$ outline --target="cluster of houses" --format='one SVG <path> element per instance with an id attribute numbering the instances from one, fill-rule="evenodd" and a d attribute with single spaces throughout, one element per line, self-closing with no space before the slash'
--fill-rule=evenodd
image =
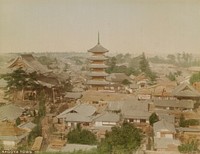
<path id="1" fill-rule="evenodd" d="M 128 76 L 123 73 L 114 73 L 108 74 L 104 71 L 107 67 L 105 63 L 106 59 L 105 53 L 109 51 L 103 47 L 98 40 L 98 44 L 88 51 L 92 54 L 89 58 L 89 73 L 84 71 L 55 72 L 48 69 L 37 61 L 31 54 L 21 55 L 11 62 L 9 69 L 23 68 L 27 72 L 37 72 L 37 84 L 42 85 L 47 95 L 48 101 L 46 105 L 47 109 L 47 117 L 44 121 L 45 124 L 50 126 L 43 128 L 42 138 L 40 137 L 36 138 L 33 148 L 39 150 L 37 142 L 41 143 L 44 138 L 50 144 L 52 140 L 52 136 L 55 138 L 65 140 L 60 134 L 63 136 L 80 124 L 82 128 L 92 131 L 96 135 L 99 140 L 105 137 L 106 131 L 111 131 L 112 126 L 119 126 L 125 121 L 133 124 L 142 130 L 145 136 L 144 150 L 177 150 L 177 146 L 181 144 L 180 138 L 200 138 L 200 126 L 180 128 L 179 126 L 180 114 L 193 114 L 197 115 L 198 109 L 198 105 L 200 98 L 200 92 L 191 85 L 186 82 L 181 82 L 178 86 L 176 81 L 170 81 L 165 77 L 161 77 L 157 79 L 157 84 L 149 85 L 150 79 L 143 74 L 136 76 Z M 17 147 L 22 142 L 27 140 L 29 133 L 37 126 L 31 121 L 37 113 L 36 106 L 30 105 L 27 109 L 20 107 L 16 104 L 9 103 L 0 105 L 0 139 L 5 149 L 12 149 Z M 31 97 L 25 97 L 30 95 L 35 91 L 27 88 L 24 92 L 22 97 L 21 91 L 13 96 L 13 101 L 18 98 L 22 101 L 27 101 Z M 60 90 L 65 82 L 70 82 L 73 86 L 70 92 L 64 92 Z M 153 112 L 159 117 L 159 121 L 151 125 L 149 119 Z M 53 127 L 57 135 L 48 134 L 46 129 Z M 51 111 L 48 107 L 49 104 L 54 105 L 54 111 Z M 15 123 L 20 118 L 21 124 L 17 126 Z M 146 145 L 151 141 L 151 149 Z M 200 117 L 192 117 L 195 119 L 200 120 Z M 124 81 L 128 81 L 129 84 L 124 84 Z M 62 147 L 64 142 L 59 142 Z"/>

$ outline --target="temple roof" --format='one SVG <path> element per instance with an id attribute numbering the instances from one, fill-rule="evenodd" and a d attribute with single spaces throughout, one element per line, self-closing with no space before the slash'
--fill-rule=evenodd
<path id="1" fill-rule="evenodd" d="M 108 74 L 104 72 L 92 72 L 88 73 L 88 76 L 107 76 Z"/>
<path id="2" fill-rule="evenodd" d="M 200 98 L 200 93 L 196 90 L 190 85 L 186 83 L 184 83 L 180 85 L 175 88 L 173 92 L 172 90 L 172 95 L 176 97 L 196 97 Z"/>
<path id="3" fill-rule="evenodd" d="M 88 79 L 87 84 L 92 85 L 108 85 L 110 83 L 104 80 L 89 80 Z"/>
<path id="4" fill-rule="evenodd" d="M 108 58 L 104 56 L 100 56 L 102 55 L 98 56 L 92 56 L 87 59 L 91 60 L 107 60 Z"/>
<path id="5" fill-rule="evenodd" d="M 34 71 L 38 72 L 42 74 L 51 72 L 51 70 L 47 70 L 49 69 L 47 67 L 43 65 L 34 58 L 32 54 L 22 54 L 13 61 L 12 62 L 8 67 L 9 68 L 20 68 L 20 67 L 26 70 L 27 71 L 34 72 Z"/>
<path id="6" fill-rule="evenodd" d="M 109 51 L 100 44 L 98 44 L 92 48 L 88 50 L 88 52 L 95 53 L 105 53 Z"/>
<path id="7" fill-rule="evenodd" d="M 89 68 L 107 68 L 108 66 L 104 64 L 91 64 L 90 63 Z"/>

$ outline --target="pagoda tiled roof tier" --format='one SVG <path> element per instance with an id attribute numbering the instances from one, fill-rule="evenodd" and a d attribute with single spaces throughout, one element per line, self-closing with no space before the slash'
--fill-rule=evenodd
<path id="1" fill-rule="evenodd" d="M 92 56 L 87 59 L 91 60 L 107 60 L 108 58 L 104 56 Z"/>
<path id="2" fill-rule="evenodd" d="M 88 52 L 95 53 L 104 53 L 108 52 L 108 50 L 102 46 L 102 45 L 98 43 L 97 45 L 89 50 L 88 51 Z"/>
<path id="3" fill-rule="evenodd" d="M 108 66 L 104 64 L 91 64 L 90 63 L 89 68 L 108 68 Z"/>
<path id="4" fill-rule="evenodd" d="M 92 85 L 108 85 L 110 83 L 104 80 L 88 80 L 87 84 Z"/>
<path id="5" fill-rule="evenodd" d="M 102 76 L 100 77 L 108 76 L 108 74 L 104 72 L 92 72 L 88 73 L 88 76 Z"/>

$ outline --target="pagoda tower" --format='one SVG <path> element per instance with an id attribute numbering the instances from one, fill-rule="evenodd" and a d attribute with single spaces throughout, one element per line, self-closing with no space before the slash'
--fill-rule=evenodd
<path id="1" fill-rule="evenodd" d="M 106 85 L 107 87 L 109 83 L 110 82 L 106 81 L 106 76 L 108 75 L 105 71 L 105 70 L 107 67 L 107 65 L 105 63 L 106 59 L 105 54 L 106 53 L 109 51 L 103 47 L 100 43 L 99 36 L 99 32 L 98 34 L 98 41 L 97 45 L 92 48 L 89 50 L 87 51 L 92 54 L 91 55 L 89 58 L 89 72 L 88 74 L 89 78 L 87 82 L 88 86 L 89 84 L 90 89 L 98 90 L 102 90 L 105 89 Z"/>

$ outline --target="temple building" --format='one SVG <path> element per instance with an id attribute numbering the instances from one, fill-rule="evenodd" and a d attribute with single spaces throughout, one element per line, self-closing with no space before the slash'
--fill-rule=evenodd
<path id="1" fill-rule="evenodd" d="M 107 74 L 108 75 L 105 71 L 105 70 L 107 67 L 107 65 L 105 63 L 106 59 L 105 54 L 106 53 L 109 51 L 103 47 L 100 43 L 99 38 L 99 34 L 98 36 L 98 44 L 89 50 L 87 51 L 92 54 L 91 55 L 89 58 L 89 68 L 88 79 L 87 84 L 88 84 L 90 89 L 98 90 L 102 90 L 105 89 L 106 85 L 107 87 L 109 83 L 110 82 L 106 81 Z"/>

